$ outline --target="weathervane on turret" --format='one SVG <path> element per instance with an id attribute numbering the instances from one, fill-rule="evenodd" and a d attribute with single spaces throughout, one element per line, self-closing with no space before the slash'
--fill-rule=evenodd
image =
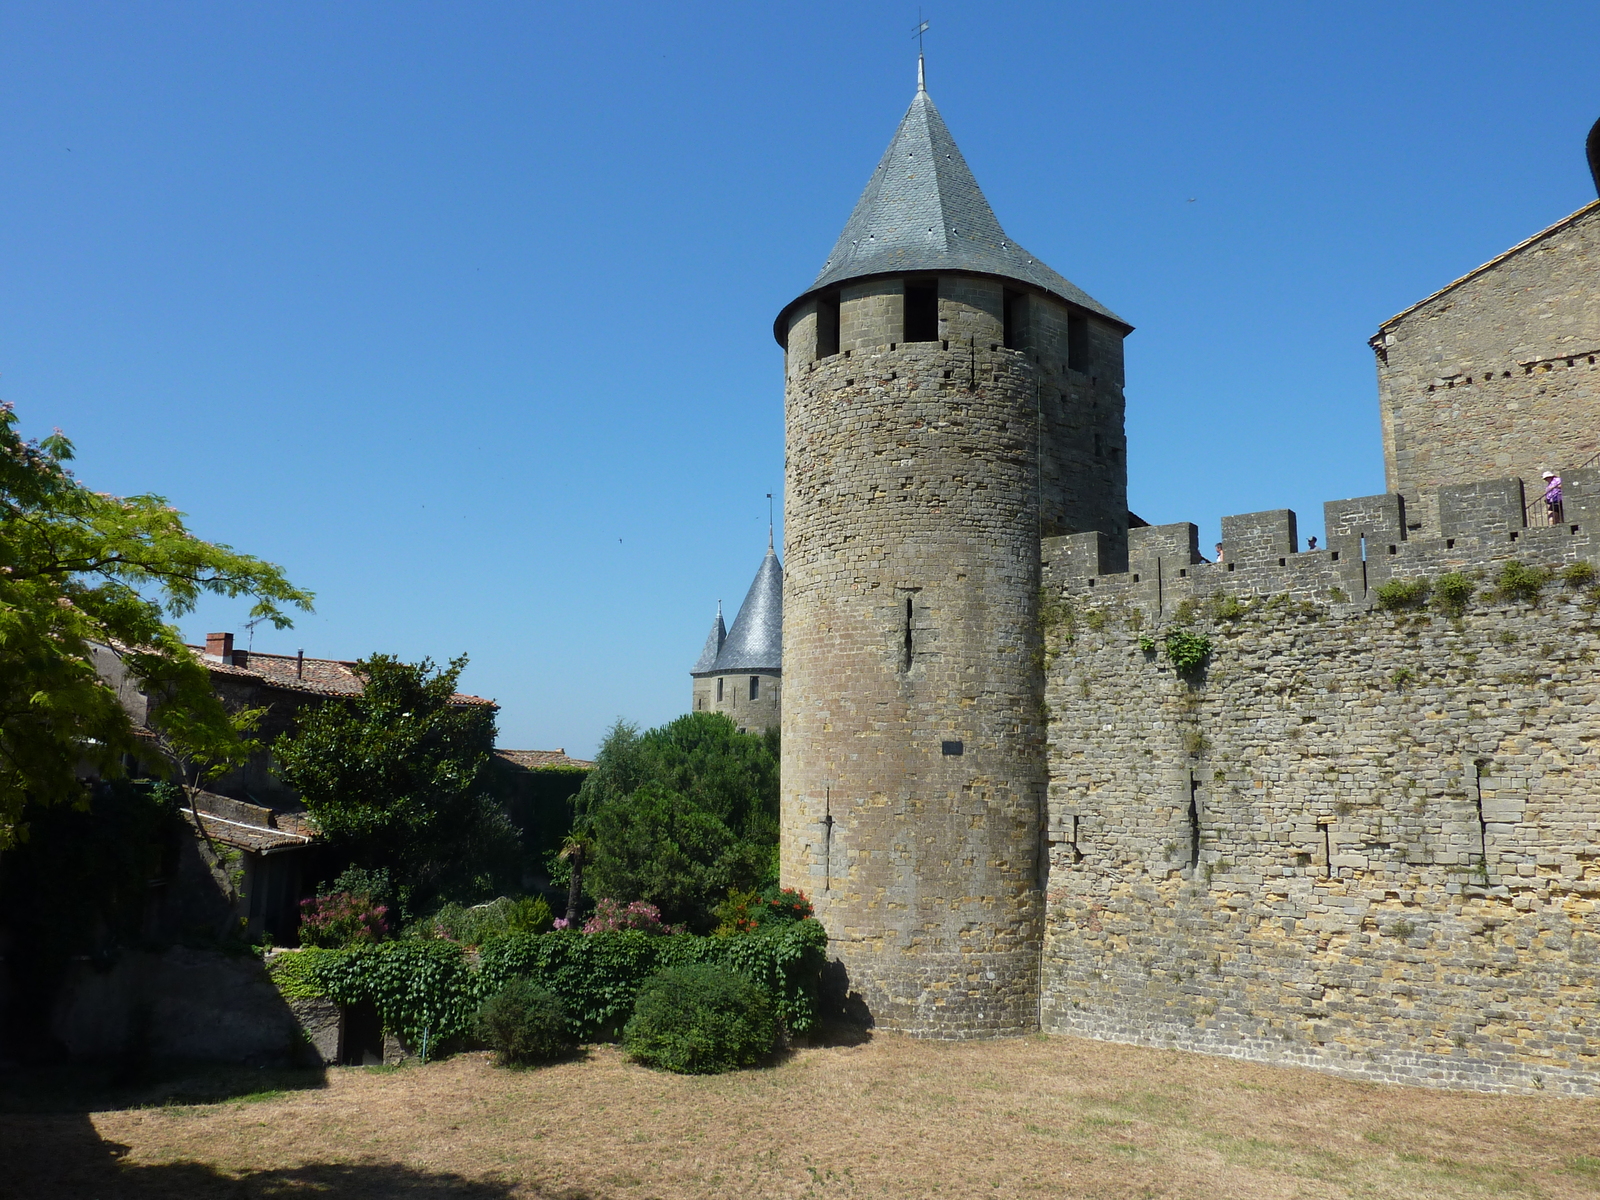
<path id="1" fill-rule="evenodd" d="M 929 28 L 930 23 L 922 18 L 919 7 L 919 23 L 913 35 L 917 38 L 919 44 L 918 61 L 918 77 L 917 82 L 918 92 L 926 91 L 923 49 L 923 36 Z"/>

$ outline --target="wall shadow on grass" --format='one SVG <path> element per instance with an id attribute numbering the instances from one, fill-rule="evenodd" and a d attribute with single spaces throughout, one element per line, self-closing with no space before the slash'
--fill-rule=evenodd
<path id="1" fill-rule="evenodd" d="M 147 1164 L 127 1162 L 131 1147 L 100 1138 L 87 1113 L 6 1114 L 0 1116 L 0 1200 L 299 1200 L 509 1200 L 515 1194 L 526 1200 L 596 1200 L 597 1193 L 581 1188 L 519 1189 L 515 1183 L 473 1179 L 454 1173 L 416 1169 L 395 1163 L 311 1163 L 287 1167 L 233 1173 L 202 1162 Z"/>

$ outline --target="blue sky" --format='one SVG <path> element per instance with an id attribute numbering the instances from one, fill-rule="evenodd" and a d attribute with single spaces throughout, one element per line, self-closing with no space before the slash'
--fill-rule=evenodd
<path id="1" fill-rule="evenodd" d="M 81 476 L 99 491 L 164 493 L 208 536 L 277 562 L 318 595 L 318 612 L 288 632 L 256 631 L 255 648 L 330 657 L 471 655 L 464 687 L 502 702 L 502 744 L 588 752 L 617 715 L 655 725 L 688 707 L 688 674 L 720 597 L 731 617 L 765 551 L 766 496 L 782 487 L 782 368 L 770 321 L 820 266 L 914 91 L 916 6 L 868 3 L 792 5 L 82 4 L 0 2 L 0 391 L 34 434 L 59 425 L 78 443 Z M 1384 488 L 1369 335 L 1390 315 L 1594 198 L 1581 141 L 1600 111 L 1600 5 L 1582 4 L 927 4 L 929 88 L 1008 233 L 1137 327 L 1127 344 L 1130 506 L 1151 522 L 1195 520 L 1209 546 L 1223 514 L 1289 506 L 1318 534 L 1322 501 Z M 242 627 L 243 608 L 216 602 L 183 621 L 188 635 Z"/>

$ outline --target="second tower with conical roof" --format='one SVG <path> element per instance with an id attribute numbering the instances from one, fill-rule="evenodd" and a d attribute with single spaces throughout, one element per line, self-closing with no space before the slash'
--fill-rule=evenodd
<path id="1" fill-rule="evenodd" d="M 1001 228 L 924 87 L 918 92 L 816 281 L 778 316 L 774 330 L 786 353 L 786 555 L 783 652 L 782 872 L 785 883 L 810 893 L 850 982 L 880 1025 L 934 1037 L 994 1036 L 1036 1029 L 1043 912 L 1041 845 L 1046 780 L 1038 610 L 1040 537 L 1098 529 L 1109 558 L 1125 557 L 1127 524 L 1121 341 L 1132 327 L 1012 241 Z"/>

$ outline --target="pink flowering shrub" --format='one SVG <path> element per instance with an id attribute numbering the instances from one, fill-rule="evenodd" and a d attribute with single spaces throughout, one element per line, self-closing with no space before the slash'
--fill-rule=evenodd
<path id="1" fill-rule="evenodd" d="M 303 946 L 338 948 L 376 943 L 384 940 L 391 934 L 387 918 L 388 906 L 374 903 L 369 895 L 340 892 L 301 900 L 300 942 Z"/>
<path id="2" fill-rule="evenodd" d="M 582 932 L 588 934 L 634 929 L 653 934 L 668 934 L 684 932 L 682 926 L 663 925 L 658 907 L 643 901 L 635 901 L 624 906 L 611 899 L 601 899 L 597 902 L 595 914 L 584 924 Z"/>

